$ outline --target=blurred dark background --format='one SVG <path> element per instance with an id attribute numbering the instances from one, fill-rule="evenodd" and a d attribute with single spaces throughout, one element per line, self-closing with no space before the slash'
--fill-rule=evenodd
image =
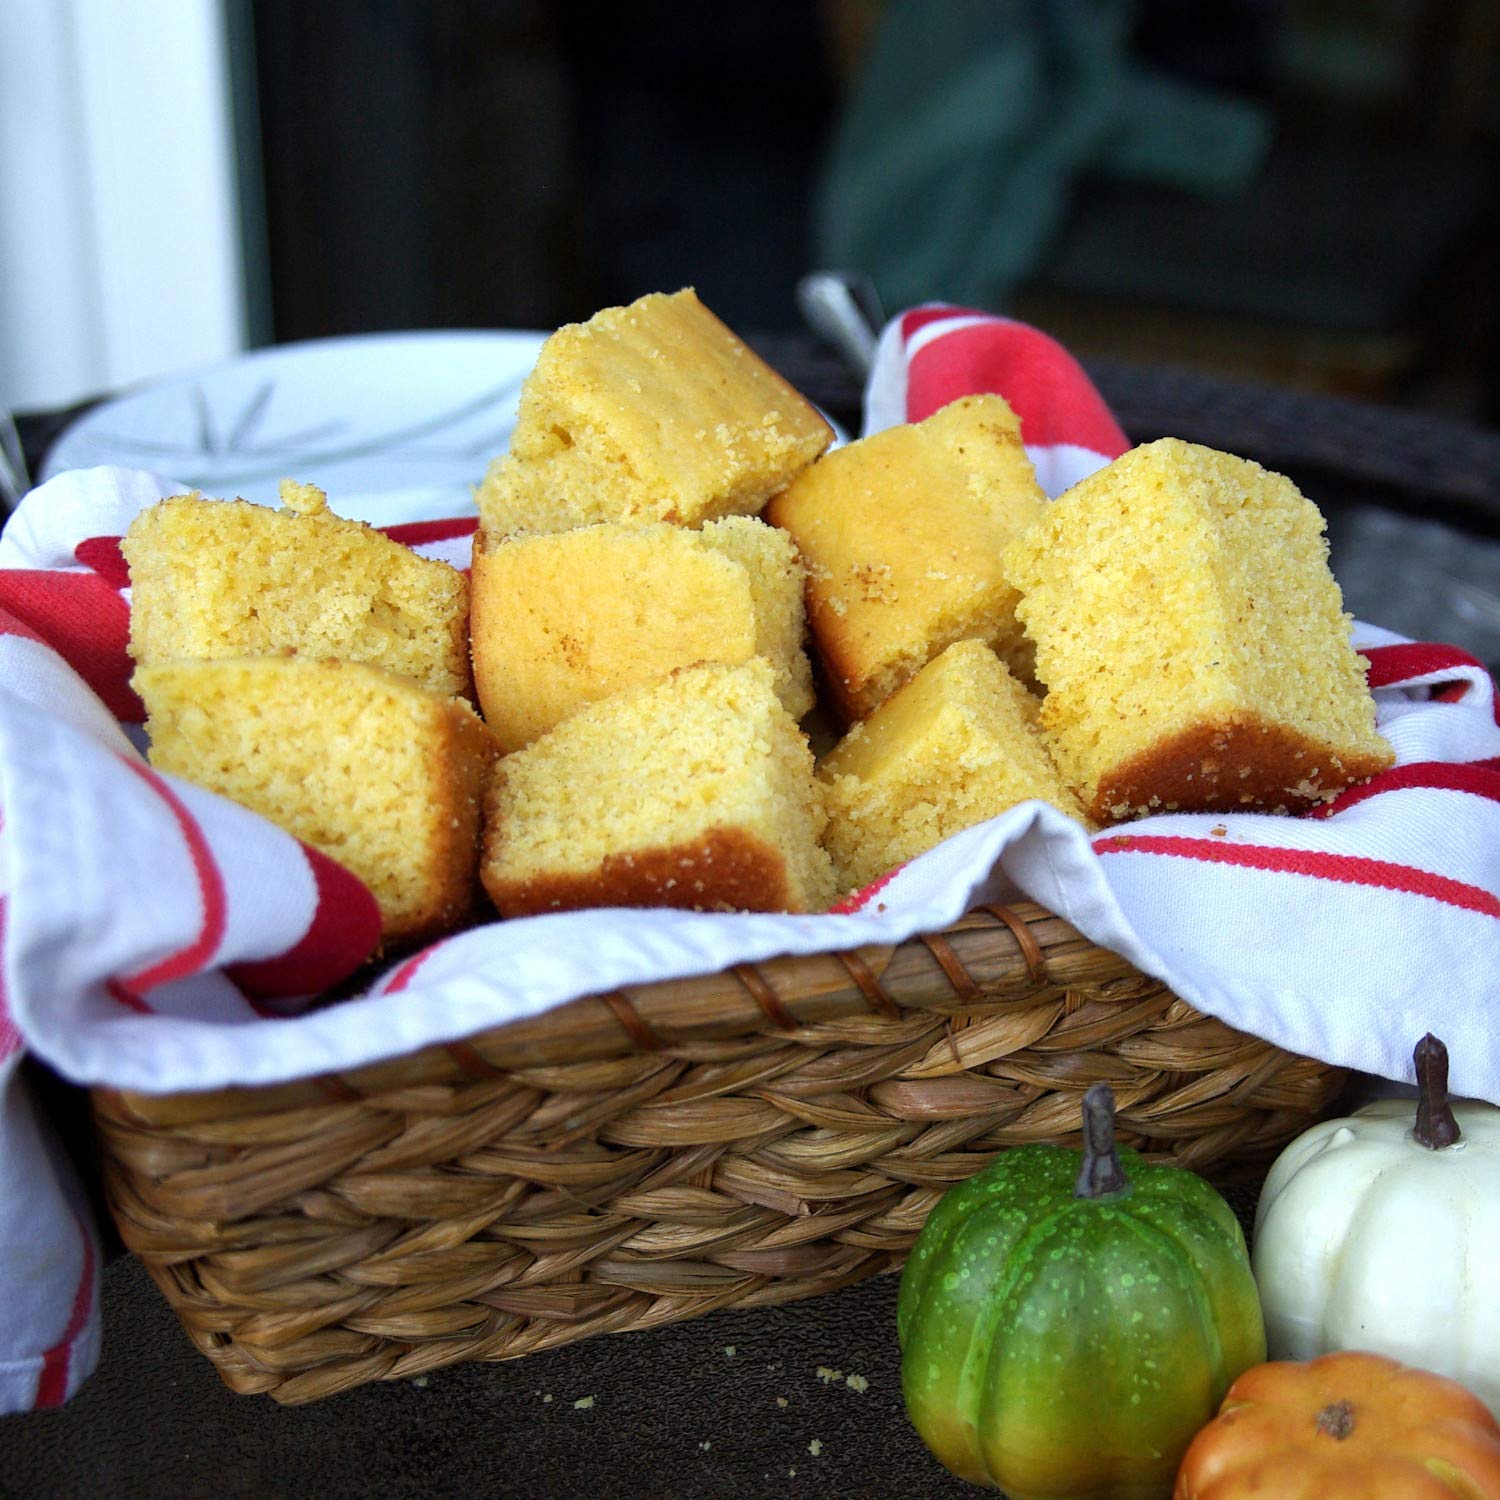
<path id="1" fill-rule="evenodd" d="M 869 0 L 719 5 L 653 0 L 621 6 L 569 0 L 251 0 L 238 94 L 259 118 L 265 279 L 252 305 L 256 342 L 411 327 L 551 327 L 650 290 L 690 284 L 732 325 L 750 333 L 797 329 L 796 279 L 830 257 L 857 255 L 889 304 L 945 297 L 1018 313 L 1056 333 L 1081 354 L 1170 362 L 1495 421 L 1500 410 L 1492 249 L 1496 227 L 1500 7 L 1491 0 L 960 0 L 938 5 Z"/>

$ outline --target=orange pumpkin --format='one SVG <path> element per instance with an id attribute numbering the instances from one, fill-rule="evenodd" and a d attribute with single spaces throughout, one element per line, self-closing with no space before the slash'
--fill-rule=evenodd
<path id="1" fill-rule="evenodd" d="M 1365 1352 L 1339 1352 L 1304 1363 L 1272 1362 L 1248 1369 L 1229 1389 L 1217 1417 L 1197 1433 L 1179 1468 L 1173 1500 L 1396 1500 L 1500 1500 L 1500 1427 L 1480 1400 L 1453 1380 Z"/>

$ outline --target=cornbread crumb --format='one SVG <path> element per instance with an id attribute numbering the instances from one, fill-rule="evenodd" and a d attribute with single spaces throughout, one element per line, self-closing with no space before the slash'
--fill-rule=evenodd
<path id="1" fill-rule="evenodd" d="M 474 908 L 481 790 L 496 752 L 492 737 L 466 703 L 431 692 L 410 679 L 370 666 L 298 657 L 161 663 L 139 667 L 132 682 L 146 705 L 151 764 L 237 801 L 344 865 L 369 887 L 379 907 L 384 938 L 409 940 L 438 934 L 459 924 Z"/>
<path id="2" fill-rule="evenodd" d="M 724 1356 L 731 1358 L 735 1356 L 736 1352 L 736 1346 L 731 1345 L 724 1346 Z"/>
<path id="3" fill-rule="evenodd" d="M 834 892 L 831 860 L 819 844 L 827 816 L 805 738 L 775 696 L 773 669 L 760 657 L 738 667 L 708 664 L 680 669 L 663 681 L 627 690 L 585 708 L 497 766 L 488 799 L 482 880 L 505 916 L 601 905 L 664 906 L 714 910 L 815 911 L 827 909 Z"/>
<path id="4" fill-rule="evenodd" d="M 330 514 L 326 493 L 318 486 L 289 479 L 282 479 L 278 486 L 279 498 L 284 509 L 303 516 Z"/>
<path id="5" fill-rule="evenodd" d="M 867 1392 L 869 1385 L 868 1378 L 856 1373 L 848 1375 L 845 1382 L 848 1387 L 860 1395 Z"/>
<path id="6" fill-rule="evenodd" d="M 131 576 L 130 652 L 137 665 L 180 659 L 202 660 L 273 655 L 285 650 L 385 667 L 448 696 L 468 693 L 468 581 L 461 572 L 440 561 L 426 559 L 363 523 L 341 518 L 328 509 L 321 489 L 285 481 L 281 493 L 287 508 L 280 511 L 241 500 L 223 501 L 191 495 L 168 498 L 137 515 L 120 544 Z"/>
<path id="7" fill-rule="evenodd" d="M 815 1438 L 810 1441 L 808 1450 L 811 1455 L 816 1457 L 821 1454 L 823 1445 L 820 1439 Z"/>
<path id="8" fill-rule="evenodd" d="M 1059 777 L 1037 725 L 1038 703 L 985 644 L 972 639 L 948 647 L 845 737 L 818 768 L 828 794 L 829 823 L 825 839 L 841 889 L 858 889 L 952 835 L 1031 798 L 1041 799 L 1080 821 L 1083 810 Z"/>
<path id="9" fill-rule="evenodd" d="M 559 534 L 507 540 L 476 532 L 472 576 L 472 644 L 476 686 L 486 721 L 506 751 L 518 750 L 586 704 L 702 660 L 735 665 L 761 654 L 773 663 L 778 694 L 793 717 L 801 717 L 813 704 L 810 664 L 801 646 L 804 632 L 803 580 L 795 549 L 785 533 L 754 518 L 730 517 L 694 531 L 662 524 L 605 523 Z"/>
<path id="10" fill-rule="evenodd" d="M 1101 823 L 1166 810 L 1289 810 L 1328 800 L 1344 787 L 1391 765 L 1394 753 L 1378 733 L 1363 661 L 1350 645 L 1350 620 L 1328 567 L 1323 518 L 1287 479 L 1246 460 L 1172 438 L 1129 451 L 1051 503 L 1040 523 L 1005 552 L 1005 573 L 1023 597 L 1017 611 L 1037 645 L 1037 675 L 1048 687 L 1039 718 L 1064 780 L 1077 789 L 1087 812 Z"/>
<path id="11" fill-rule="evenodd" d="M 816 1371 L 817 1378 L 826 1385 L 836 1383 L 843 1379 L 843 1372 L 826 1366 L 819 1366 Z"/>
<path id="12" fill-rule="evenodd" d="M 813 407 L 735 337 L 689 289 L 672 294 L 650 294 L 625 307 L 606 308 L 583 324 L 566 325 L 548 338 L 524 386 L 509 452 L 492 464 L 476 496 L 485 529 L 493 535 L 560 531 L 605 520 L 650 520 L 692 525 L 730 514 L 755 514 L 830 444 L 833 431 Z"/>
<path id="13" fill-rule="evenodd" d="M 776 1403 L 779 1408 L 784 1408 L 788 1407 L 789 1403 L 787 1398 L 779 1395 L 776 1399 Z"/>
<path id="14" fill-rule="evenodd" d="M 989 642 L 1024 681 L 1031 677 L 1031 650 L 1014 615 L 1016 593 L 999 568 L 1001 550 L 1041 516 L 1045 503 L 1012 411 L 1000 396 L 982 395 L 957 400 L 920 423 L 891 428 L 834 451 L 803 472 L 768 508 L 767 518 L 791 532 L 807 568 L 809 622 L 835 705 L 846 722 L 863 718 L 947 645 L 969 637 Z"/>
<path id="15" fill-rule="evenodd" d="M 592 1394 L 578 1399 L 573 1404 L 575 1410 L 586 1410 L 594 1408 L 595 1398 Z"/>

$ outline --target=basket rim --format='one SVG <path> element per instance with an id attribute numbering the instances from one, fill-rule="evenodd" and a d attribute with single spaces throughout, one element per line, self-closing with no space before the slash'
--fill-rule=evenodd
<path id="1" fill-rule="evenodd" d="M 956 1017 L 998 1003 L 1032 1001 L 1041 993 L 1140 975 L 1126 958 L 1085 938 L 1069 922 L 1030 900 L 978 905 L 949 926 L 892 944 L 777 957 L 687 979 L 669 979 L 581 996 L 542 1013 L 346 1071 L 328 1072 L 282 1083 L 158 1093 L 94 1086 L 91 1091 L 99 1117 L 132 1126 L 160 1126 L 358 1100 L 422 1084 L 488 1080 L 511 1069 L 554 1066 L 644 1052 L 666 1052 L 776 1029 L 792 1034 L 804 1026 L 859 1017 L 898 1017 L 903 1009 L 937 1010 Z"/>

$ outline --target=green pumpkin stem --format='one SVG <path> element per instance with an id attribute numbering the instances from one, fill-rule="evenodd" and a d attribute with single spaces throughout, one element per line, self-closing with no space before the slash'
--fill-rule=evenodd
<path id="1" fill-rule="evenodd" d="M 1096 1199 L 1120 1193 L 1129 1186 L 1119 1157 L 1115 1139 L 1115 1100 L 1109 1085 L 1101 1082 L 1090 1087 L 1085 1095 L 1082 1108 L 1084 1145 L 1083 1161 L 1074 1190 L 1075 1198 Z"/>
<path id="2" fill-rule="evenodd" d="M 1417 1142 L 1428 1149 L 1438 1150 L 1452 1145 L 1461 1138 L 1461 1130 L 1448 1102 L 1448 1079 L 1449 1061 L 1446 1046 L 1429 1032 L 1417 1043 L 1413 1054 L 1419 1093 L 1413 1135 Z"/>

